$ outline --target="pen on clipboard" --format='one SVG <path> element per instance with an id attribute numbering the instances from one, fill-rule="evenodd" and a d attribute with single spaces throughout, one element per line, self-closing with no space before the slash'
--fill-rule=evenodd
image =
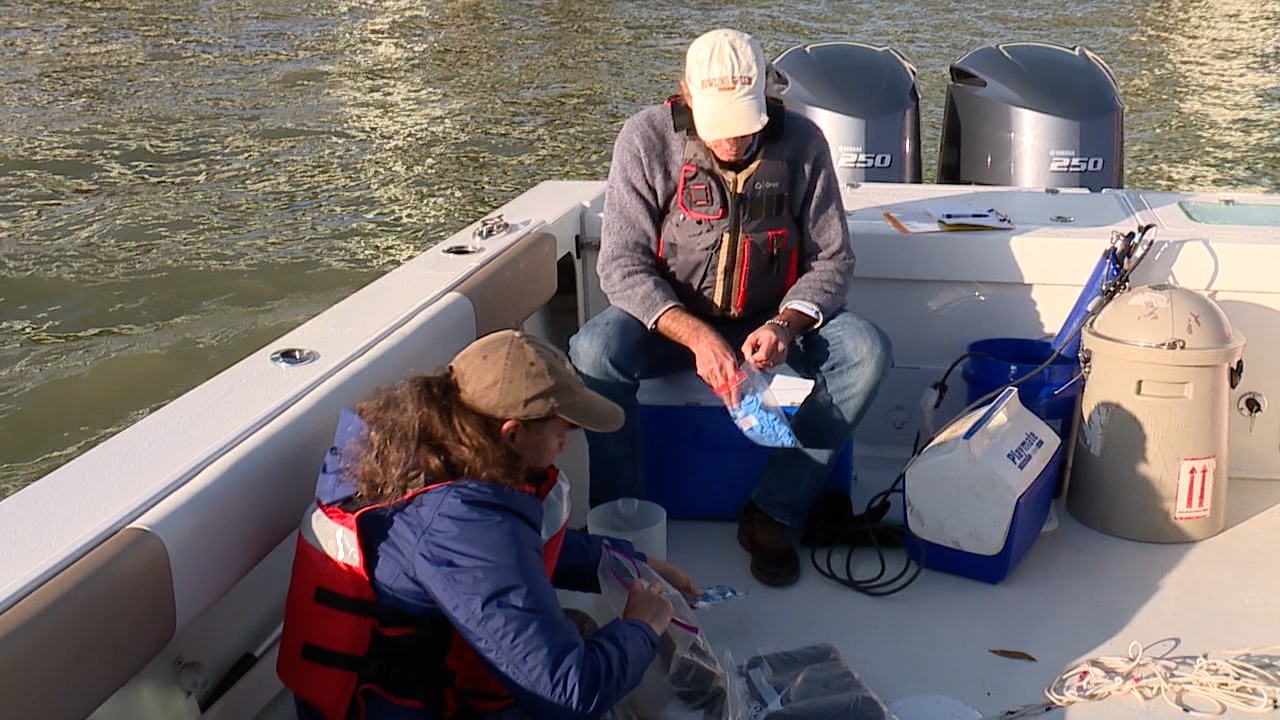
<path id="1" fill-rule="evenodd" d="M 1008 223 L 1009 221 L 1007 216 L 994 209 L 990 209 L 984 212 L 972 213 L 943 213 L 940 219 L 947 220 L 978 219 L 988 219 L 993 217 L 1004 223 Z"/>

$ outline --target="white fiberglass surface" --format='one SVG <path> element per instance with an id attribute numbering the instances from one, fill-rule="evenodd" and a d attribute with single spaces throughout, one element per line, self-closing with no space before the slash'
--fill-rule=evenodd
<path id="1" fill-rule="evenodd" d="M 1131 641 L 1147 645 L 1166 639 L 1173 655 L 1193 655 L 1275 645 L 1280 604 L 1280 577 L 1261 568 L 1259 552 L 1280 529 L 1280 482 L 1235 481 L 1227 531 L 1209 539 L 1189 544 L 1148 544 L 1117 539 L 1084 527 L 1056 506 L 1057 528 L 1043 533 L 1006 580 L 996 586 L 928 569 L 899 594 L 869 598 L 821 576 L 811 565 L 807 550 L 802 553 L 802 577 L 796 586 L 776 589 L 759 584 L 749 575 L 749 555 L 737 545 L 733 522 L 671 521 L 667 554 L 704 585 L 725 584 L 747 594 L 697 614 L 715 648 L 728 651 L 740 662 L 753 654 L 831 642 L 872 691 L 887 703 L 914 696 L 939 695 L 959 701 L 988 717 L 1044 700 L 1043 691 L 1065 669 L 1088 657 L 1125 655 Z M 1157 699 L 1142 704 L 1127 696 L 1069 706 L 1065 718 L 1186 717 Z M 867 557 L 854 564 L 861 574 L 875 571 Z M 886 550 L 890 563 L 901 562 L 901 550 Z"/>

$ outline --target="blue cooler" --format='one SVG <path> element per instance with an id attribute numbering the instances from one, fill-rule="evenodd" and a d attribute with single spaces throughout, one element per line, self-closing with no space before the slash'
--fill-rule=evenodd
<path id="1" fill-rule="evenodd" d="M 671 518 L 718 520 L 734 520 L 753 490 L 772 449 L 749 441 L 734 423 L 719 398 L 692 371 L 640 382 L 638 417 L 646 498 L 663 506 Z M 788 417 L 793 414 L 812 388 L 813 381 L 776 374 L 770 380 L 770 391 Z M 849 494 L 853 479 L 851 442 L 838 454 L 826 487 L 835 487 Z"/>
<path id="2" fill-rule="evenodd" d="M 1052 501 L 1054 486 L 1064 449 L 1061 441 L 1051 427 L 1020 403 L 1016 386 L 1005 389 L 992 403 L 973 411 L 943 431 L 905 468 L 903 481 L 908 553 L 924 567 L 995 584 L 1004 580 L 1025 555 L 1044 527 Z"/>

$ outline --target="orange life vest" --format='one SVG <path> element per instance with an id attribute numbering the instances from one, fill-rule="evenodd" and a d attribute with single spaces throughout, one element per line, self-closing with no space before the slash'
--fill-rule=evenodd
<path id="1" fill-rule="evenodd" d="M 397 704 L 426 708 L 442 719 L 476 717 L 501 710 L 515 702 L 481 658 L 443 616 L 418 617 L 379 602 L 367 574 L 356 528 L 358 515 L 389 503 L 366 506 L 353 513 L 336 506 L 316 504 L 305 516 L 298 534 L 276 672 L 286 687 L 329 720 L 360 720 L 365 716 L 364 693 L 376 693 Z M 534 491 L 543 505 L 542 536 L 546 571 L 551 577 L 559 556 L 570 512 L 568 481 L 552 467 L 544 484 Z M 447 482 L 425 487 L 391 502 L 398 503 L 444 486 Z"/>

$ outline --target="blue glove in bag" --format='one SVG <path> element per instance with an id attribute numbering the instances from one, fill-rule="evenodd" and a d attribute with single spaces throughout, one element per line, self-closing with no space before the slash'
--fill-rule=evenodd
<path id="1" fill-rule="evenodd" d="M 745 436 L 757 444 L 770 447 L 799 447 L 800 445 L 790 427 L 788 419 L 773 397 L 765 377 L 752 366 L 744 364 L 733 381 L 717 389 L 732 419 Z"/>

